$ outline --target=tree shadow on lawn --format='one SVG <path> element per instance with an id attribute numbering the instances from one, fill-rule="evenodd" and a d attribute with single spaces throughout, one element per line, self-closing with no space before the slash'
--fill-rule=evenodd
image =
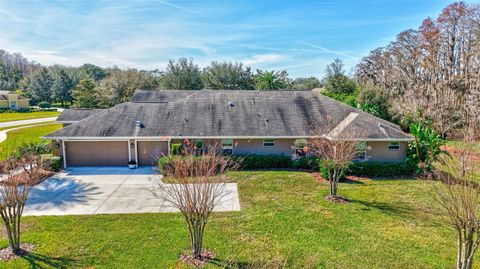
<path id="1" fill-rule="evenodd" d="M 25 260 L 30 264 L 30 268 L 58 268 L 62 269 L 66 268 L 79 267 L 78 261 L 70 258 L 64 257 L 52 257 L 32 252 L 27 255 L 20 257 Z"/>
<path id="2" fill-rule="evenodd" d="M 403 219 L 418 220 L 424 221 L 426 220 L 436 222 L 436 221 L 432 219 L 431 211 L 425 209 L 419 208 L 415 208 L 397 203 L 391 202 L 393 203 L 389 203 L 374 201 L 365 201 L 354 199 L 350 199 L 350 203 L 356 203 L 367 207 L 361 210 L 368 210 L 375 209 L 380 211 L 385 214 L 396 217 L 399 217 Z"/>

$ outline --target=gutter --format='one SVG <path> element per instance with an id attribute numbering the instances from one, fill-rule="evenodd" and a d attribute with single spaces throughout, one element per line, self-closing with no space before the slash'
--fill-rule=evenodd
<path id="1" fill-rule="evenodd" d="M 413 137 L 405 138 L 369 138 L 361 139 L 363 138 L 345 139 L 338 139 L 325 135 L 319 136 L 147 136 L 136 136 L 114 137 L 55 137 L 45 136 L 40 138 L 44 139 L 53 140 L 76 141 L 96 140 L 99 141 L 106 140 L 104 141 L 121 140 L 142 140 L 146 141 L 150 140 L 155 141 L 167 141 L 173 139 L 298 139 L 321 138 L 326 138 L 332 140 L 332 139 L 342 141 L 342 140 L 349 141 L 384 141 L 389 142 L 408 141 L 412 141 L 415 139 Z"/>

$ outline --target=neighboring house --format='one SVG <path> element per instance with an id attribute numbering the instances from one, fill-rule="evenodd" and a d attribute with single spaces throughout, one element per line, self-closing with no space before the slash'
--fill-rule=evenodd
<path id="1" fill-rule="evenodd" d="M 234 154 L 288 155 L 294 157 L 302 154 L 306 139 L 319 135 L 334 139 L 343 139 L 359 141 L 357 159 L 381 161 L 402 161 L 406 158 L 407 142 L 413 139 L 396 125 L 346 105 L 323 95 L 316 91 L 246 91 L 224 90 L 180 91 L 163 90 L 159 91 L 136 91 L 131 102 L 122 103 L 111 108 L 99 111 L 45 137 L 54 141 L 58 154 L 64 156 L 64 166 L 122 166 L 132 159 L 139 165 L 153 165 L 152 160 L 169 153 L 172 143 L 180 143 L 186 139 L 195 139 L 200 148 L 215 143 L 221 144 L 224 151 Z M 85 110 L 65 110 L 59 118 L 67 121 L 67 114 L 83 114 Z"/>
<path id="2" fill-rule="evenodd" d="M 79 108 L 76 108 L 72 109 L 64 109 L 61 114 L 56 120 L 58 123 L 62 123 L 64 127 L 89 117 L 103 110 L 104 109 L 97 109 Z"/>
<path id="3" fill-rule="evenodd" d="M 13 91 L 0 91 L 0 109 L 13 109 L 11 110 L 28 109 L 29 107 L 29 101 L 30 99 L 24 97 L 17 93 Z"/>

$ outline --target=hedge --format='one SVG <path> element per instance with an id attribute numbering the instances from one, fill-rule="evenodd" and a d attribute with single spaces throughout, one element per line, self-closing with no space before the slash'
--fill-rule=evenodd
<path id="1" fill-rule="evenodd" d="M 355 162 L 349 166 L 348 174 L 359 176 L 372 177 L 386 177 L 395 176 L 412 175 L 414 171 L 414 167 L 406 162 Z"/>
<path id="2" fill-rule="evenodd" d="M 39 107 L 43 109 L 47 109 L 51 107 L 49 106 L 51 106 L 49 102 L 43 101 L 39 103 L 38 106 Z"/>
<path id="3" fill-rule="evenodd" d="M 316 171 L 320 172 L 324 178 L 328 177 L 326 168 L 321 165 L 321 160 L 317 157 L 304 157 L 296 159 L 292 159 L 290 156 L 272 155 L 232 155 L 231 158 L 236 161 L 239 162 L 241 171 L 242 170 L 282 169 L 296 169 Z M 353 162 L 345 173 L 348 175 L 352 175 L 370 177 L 384 177 L 410 175 L 413 174 L 414 168 L 407 163 L 387 162 Z M 158 163 L 160 170 L 171 163 L 171 158 L 181 158 L 181 156 L 174 156 L 170 157 L 166 156 L 159 159 Z"/>

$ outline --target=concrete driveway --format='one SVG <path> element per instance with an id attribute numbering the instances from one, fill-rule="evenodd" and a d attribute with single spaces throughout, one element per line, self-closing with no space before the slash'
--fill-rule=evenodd
<path id="1" fill-rule="evenodd" d="M 44 181 L 33 188 L 23 214 L 25 216 L 61 215 L 103 214 L 177 212 L 176 208 L 172 208 L 169 204 L 156 197 L 158 193 L 158 182 L 162 177 L 150 167 L 144 167 L 133 169 L 118 167 L 84 167 L 80 168 L 70 168 L 64 172 L 59 173 Z M 227 183 L 225 190 L 225 194 L 221 200 L 215 207 L 214 211 L 236 211 L 240 209 L 237 187 L 236 183 Z"/>

